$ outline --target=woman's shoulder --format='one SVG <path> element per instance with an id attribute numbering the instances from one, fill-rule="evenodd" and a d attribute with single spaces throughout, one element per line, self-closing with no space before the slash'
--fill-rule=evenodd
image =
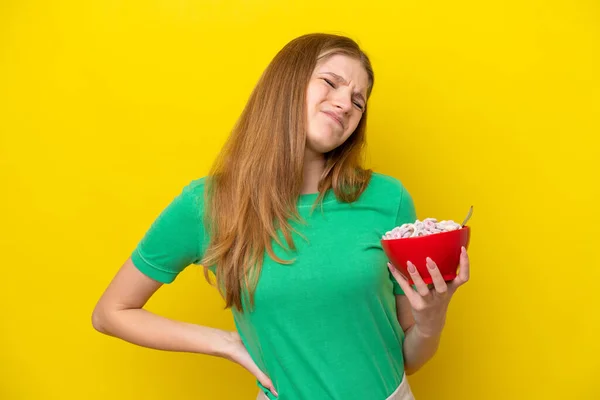
<path id="1" fill-rule="evenodd" d="M 416 218 L 416 213 L 413 199 L 411 194 L 406 188 L 404 184 L 400 179 L 393 176 L 373 172 L 372 179 L 373 190 L 371 194 L 371 198 L 375 198 L 377 202 L 393 212 L 396 217 L 396 224 L 398 225 L 407 221 L 413 222 Z"/>
<path id="2" fill-rule="evenodd" d="M 403 182 L 399 178 L 379 172 L 374 171 L 372 174 L 370 183 L 369 184 L 369 188 L 371 191 L 390 196 L 401 196 L 407 190 Z"/>
<path id="3" fill-rule="evenodd" d="M 204 177 L 199 177 L 188 180 L 186 184 L 185 183 L 180 191 L 179 197 L 183 200 L 189 202 L 193 204 L 197 207 L 203 207 L 204 201 L 204 195 L 206 184 L 207 176 L 202 176 Z"/>
<path id="4" fill-rule="evenodd" d="M 206 185 L 207 176 L 201 176 L 203 177 L 194 178 L 189 181 L 188 182 L 184 187 L 183 190 L 188 192 L 191 193 L 197 194 L 198 193 L 203 193 Z"/>
<path id="5" fill-rule="evenodd" d="M 397 177 L 379 172 L 373 171 L 367 187 L 358 200 L 365 204 L 375 205 L 378 207 L 390 207 L 390 209 L 397 209 L 399 203 L 401 203 L 405 197 L 406 198 L 410 196 L 402 181 Z"/>

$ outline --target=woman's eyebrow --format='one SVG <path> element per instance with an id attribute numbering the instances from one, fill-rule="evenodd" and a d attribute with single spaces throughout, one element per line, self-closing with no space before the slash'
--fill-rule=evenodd
<path id="1" fill-rule="evenodd" d="M 323 74 L 327 74 L 330 75 L 338 81 L 343 82 L 341 83 L 347 84 L 346 80 L 342 77 L 339 75 L 332 72 L 323 72 Z"/>
<path id="2" fill-rule="evenodd" d="M 347 81 L 342 77 L 339 75 L 332 72 L 322 72 L 322 74 L 327 74 L 333 77 L 335 80 L 344 84 L 347 85 Z M 360 98 L 363 102 L 367 102 L 366 101 L 363 95 L 359 92 L 355 92 L 355 95 Z"/>

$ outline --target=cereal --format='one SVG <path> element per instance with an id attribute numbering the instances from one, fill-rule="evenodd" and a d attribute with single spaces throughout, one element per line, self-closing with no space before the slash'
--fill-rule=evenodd
<path id="1" fill-rule="evenodd" d="M 431 235 L 432 234 L 451 231 L 461 229 L 461 225 L 451 220 L 438 222 L 436 218 L 428 218 L 422 221 L 417 219 L 414 223 L 406 223 L 387 232 L 381 239 L 394 239 L 415 237 Z"/>

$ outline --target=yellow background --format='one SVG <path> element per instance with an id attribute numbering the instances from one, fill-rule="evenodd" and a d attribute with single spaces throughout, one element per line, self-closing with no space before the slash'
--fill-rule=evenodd
<path id="1" fill-rule="evenodd" d="M 600 130 L 600 6 L 595 1 L 431 1 L 427 2 L 301 1 L 65 1 L 3 0 L 0 4 L 0 259 L 2 276 L 0 334 L 0 399 L 253 399 L 257 392 L 253 377 L 236 364 L 208 356 L 151 351 L 96 333 L 91 326 L 90 314 L 100 294 L 157 215 L 189 180 L 205 175 L 263 69 L 284 43 L 301 34 L 317 31 L 347 34 L 358 40 L 372 58 L 377 79 L 370 108 L 368 166 L 401 179 L 414 196 L 419 218 L 462 219 L 473 204 L 472 279 L 452 300 L 441 348 L 433 360 L 409 379 L 417 399 L 600 399 L 600 348 L 597 292 L 600 285 L 598 249 L 598 134 Z M 149 309 L 173 318 L 233 330 L 231 315 L 198 269 L 188 268 L 175 284 L 163 287 L 149 303 Z"/>

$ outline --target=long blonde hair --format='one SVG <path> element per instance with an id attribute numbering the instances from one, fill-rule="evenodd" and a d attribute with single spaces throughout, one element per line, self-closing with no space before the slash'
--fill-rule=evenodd
<path id="1" fill-rule="evenodd" d="M 288 220 L 302 222 L 296 206 L 302 185 L 307 123 L 305 101 L 308 84 L 318 61 L 340 53 L 361 61 L 369 77 L 367 97 L 371 94 L 374 78 L 370 60 L 353 39 L 338 35 L 315 33 L 296 38 L 283 47 L 269 64 L 253 91 L 231 134 L 208 174 L 205 199 L 204 221 L 210 240 L 202 262 L 204 266 L 216 266 L 217 286 L 226 303 L 225 309 L 234 306 L 241 311 L 243 288 L 250 297 L 250 305 L 254 306 L 254 292 L 263 263 L 265 250 L 272 259 L 282 264 L 291 264 L 294 260 L 283 260 L 273 253 L 272 240 L 284 247 L 276 231 L 280 230 L 289 249 L 296 250 L 290 231 L 294 231 Z M 372 172 L 361 167 L 365 137 L 367 113 L 366 108 L 357 128 L 343 144 L 325 155 L 325 168 L 318 185 L 319 194 L 313 206 L 322 201 L 327 190 L 332 188 L 338 201 L 353 202 L 362 194 L 369 182 Z M 210 283 L 207 267 L 204 275 Z"/>

